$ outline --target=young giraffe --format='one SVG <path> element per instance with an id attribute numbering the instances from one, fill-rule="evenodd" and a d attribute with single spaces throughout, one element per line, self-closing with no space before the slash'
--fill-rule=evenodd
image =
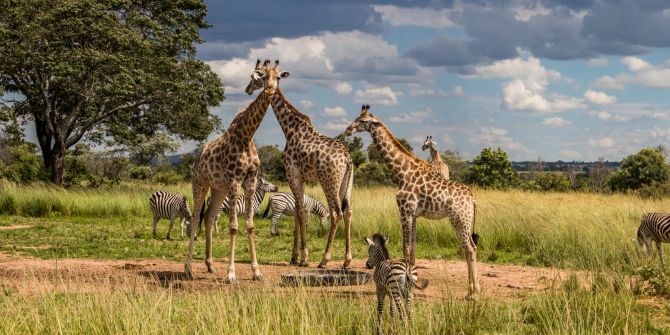
<path id="1" fill-rule="evenodd" d="M 426 149 L 430 149 L 431 163 L 432 168 L 437 171 L 443 175 L 445 179 L 449 180 L 449 168 L 447 164 L 442 161 L 440 153 L 435 148 L 436 143 L 432 140 L 432 136 L 427 136 L 427 137 L 422 147 L 422 151 L 425 151 Z"/>
<path id="2" fill-rule="evenodd" d="M 318 181 L 321 185 L 328 202 L 331 223 L 326 247 L 323 258 L 318 267 L 324 269 L 331 258 L 332 244 L 341 217 L 345 225 L 345 257 L 343 268 L 349 268 L 352 257 L 350 247 L 350 223 L 352 212 L 350 206 L 351 192 L 354 174 L 352 159 L 347 149 L 341 142 L 325 136 L 314 129 L 309 118 L 300 112 L 286 100 L 281 90 L 277 89 L 271 100 L 271 104 L 276 117 L 285 135 L 286 144 L 282 157 L 290 187 L 295 199 L 303 199 L 304 191 L 304 181 Z M 308 259 L 306 229 L 306 215 L 303 201 L 296 201 L 296 208 L 293 249 L 291 263 L 296 265 L 298 256 L 298 239 L 300 236 L 301 258 L 299 266 L 308 266 Z"/>
<path id="3" fill-rule="evenodd" d="M 368 112 L 370 106 L 364 105 L 361 114 L 346 130 L 344 135 L 349 136 L 355 132 L 361 132 L 366 131 L 370 133 L 374 142 L 378 147 L 386 165 L 393 175 L 399 189 L 396 195 L 403 231 L 403 256 L 414 266 L 416 255 L 416 218 L 421 217 L 436 220 L 448 217 L 462 244 L 468 266 L 469 292 L 466 298 L 475 299 L 480 289 L 476 267 L 476 243 L 478 236 L 473 234 L 476 208 L 475 198 L 468 186 L 449 180 L 444 179 L 439 172 L 433 170 L 427 162 L 418 158 L 402 146 L 398 140 L 378 118 Z"/>
<path id="4" fill-rule="evenodd" d="M 279 80 L 288 76 L 288 72 L 279 72 L 278 60 L 273 68 L 270 67 L 270 60 L 266 60 L 262 68 L 258 60 L 255 68 L 245 92 L 250 95 L 257 89 L 264 88 L 263 92 L 245 109 L 237 114 L 224 134 L 215 140 L 205 145 L 193 168 L 192 188 L 194 201 L 194 214 L 192 222 L 199 222 L 199 217 L 207 192 L 211 189 L 210 208 L 218 209 L 228 195 L 235 196 L 242 185 L 245 189 L 245 220 L 250 249 L 250 254 L 254 281 L 262 278 L 256 256 L 253 230 L 254 226 L 252 201 L 256 186 L 258 170 L 260 163 L 252 138 L 267 111 L 271 96 L 276 92 Z M 236 205 L 229 211 L 230 251 L 227 279 L 228 283 L 235 283 L 236 279 L 234 262 L 235 240 L 238 227 Z M 219 211 L 207 209 L 205 230 L 206 238 L 206 250 L 205 261 L 209 273 L 213 272 L 212 263 L 212 225 Z M 191 265 L 195 234 L 191 233 L 185 267 L 185 273 L 188 278 L 193 278 Z"/>

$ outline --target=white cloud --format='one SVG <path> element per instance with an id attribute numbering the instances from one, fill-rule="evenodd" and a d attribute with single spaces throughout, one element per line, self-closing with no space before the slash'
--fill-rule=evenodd
<path id="1" fill-rule="evenodd" d="M 599 78 L 593 83 L 591 85 L 596 88 L 600 89 L 611 90 L 621 90 L 625 89 L 625 85 L 631 80 L 626 74 L 621 74 L 613 77 L 606 75 Z"/>
<path id="2" fill-rule="evenodd" d="M 651 65 L 650 64 L 643 60 L 637 57 L 631 56 L 627 56 L 629 57 L 624 57 L 621 62 L 626 65 L 628 66 L 629 70 L 634 71 L 638 71 L 649 67 Z"/>
<path id="3" fill-rule="evenodd" d="M 242 93 L 249 82 L 254 67 L 255 61 L 243 59 L 235 58 L 228 61 L 207 61 L 206 63 L 211 67 L 212 71 L 220 77 L 225 86 L 227 95 L 228 94 Z"/>
<path id="4" fill-rule="evenodd" d="M 603 67 L 608 65 L 608 59 L 603 57 L 598 57 L 600 58 L 592 58 L 587 61 L 588 65 L 592 67 Z"/>
<path id="5" fill-rule="evenodd" d="M 300 103 L 301 108 L 305 109 L 309 109 L 313 107 L 314 105 L 314 103 L 310 100 L 301 100 Z"/>
<path id="6" fill-rule="evenodd" d="M 556 126 L 568 126 L 572 124 L 569 120 L 566 120 L 559 117 L 551 117 L 553 118 L 548 118 L 543 121 L 542 123 L 543 125 Z"/>
<path id="7" fill-rule="evenodd" d="M 514 16 L 518 21 L 522 21 L 526 22 L 530 20 L 533 16 L 545 16 L 551 14 L 551 11 L 543 6 L 541 3 L 535 3 L 532 7 L 529 5 L 524 5 L 514 8 Z"/>
<path id="8" fill-rule="evenodd" d="M 391 5 L 376 5 L 372 8 L 377 12 L 381 14 L 382 20 L 394 26 L 418 26 L 439 29 L 456 25 L 450 20 L 450 11 L 446 9 L 420 8 L 418 7 L 399 7 Z"/>
<path id="9" fill-rule="evenodd" d="M 333 87 L 337 94 L 341 95 L 345 95 L 351 93 L 352 91 L 352 87 L 349 83 L 345 82 L 337 82 Z"/>
<path id="10" fill-rule="evenodd" d="M 656 126 L 655 126 L 650 130 L 649 131 L 649 135 L 653 138 L 655 139 L 660 138 L 670 138 L 670 128 L 666 129 L 663 129 Z"/>
<path id="11" fill-rule="evenodd" d="M 500 147 L 506 150 L 511 150 L 524 153 L 525 154 L 529 154 L 532 150 L 527 149 L 523 144 L 513 139 L 508 135 L 508 131 L 506 129 L 494 127 L 482 127 L 479 134 L 477 134 L 471 137 L 471 142 L 478 145 L 493 147 Z"/>
<path id="12" fill-rule="evenodd" d="M 402 93 L 393 91 L 390 87 L 386 86 L 384 87 L 376 87 L 368 88 L 364 91 L 358 89 L 355 93 L 355 101 L 359 103 L 372 104 L 377 104 L 389 106 L 394 106 L 398 105 L 398 97 Z"/>
<path id="13" fill-rule="evenodd" d="M 545 90 L 551 81 L 556 81 L 562 79 L 561 75 L 556 71 L 546 69 L 537 58 L 530 57 L 526 60 L 520 58 L 498 61 L 489 65 L 480 66 L 475 69 L 475 78 L 501 78 L 510 79 L 510 81 L 503 83 L 501 91 L 502 97 L 502 107 L 508 110 L 524 110 L 542 113 L 558 112 L 566 110 L 584 108 L 583 103 L 580 99 L 554 94 L 545 98 Z"/>
<path id="14" fill-rule="evenodd" d="M 582 157 L 582 155 L 580 152 L 572 150 L 564 150 L 559 153 L 564 157 L 565 157 L 569 159 L 578 159 Z"/>
<path id="15" fill-rule="evenodd" d="M 390 121 L 394 122 L 409 123 L 416 124 L 421 123 L 433 115 L 432 108 L 425 108 L 427 109 L 417 111 L 413 111 L 407 114 L 395 115 L 390 116 Z"/>
<path id="16" fill-rule="evenodd" d="M 410 89 L 409 95 L 415 97 L 437 97 L 460 96 L 464 96 L 465 92 L 461 85 L 455 85 L 451 91 L 447 90 L 440 90 L 425 88 L 414 88 Z"/>
<path id="17" fill-rule="evenodd" d="M 324 115 L 328 116 L 337 117 L 343 117 L 347 114 L 345 109 L 339 106 L 334 106 L 336 107 L 325 107 L 324 110 Z"/>
<path id="18" fill-rule="evenodd" d="M 342 132 L 349 126 L 349 123 L 345 121 L 340 121 L 342 122 L 329 122 L 318 128 L 321 128 L 333 131 Z"/>
<path id="19" fill-rule="evenodd" d="M 608 149 L 613 148 L 616 144 L 614 140 L 610 137 L 604 137 L 602 138 L 590 138 L 588 141 L 590 146 Z"/>
<path id="20" fill-rule="evenodd" d="M 617 102 L 617 98 L 614 96 L 610 96 L 604 93 L 599 91 L 587 90 L 584 94 L 584 98 L 589 102 L 595 104 L 604 105 L 608 105 Z"/>

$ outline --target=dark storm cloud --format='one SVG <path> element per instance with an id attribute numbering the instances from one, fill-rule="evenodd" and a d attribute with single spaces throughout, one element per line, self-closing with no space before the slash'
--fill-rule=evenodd
<path id="1" fill-rule="evenodd" d="M 467 37 L 463 39 L 454 39 L 445 35 L 411 49 L 407 55 L 417 60 L 421 65 L 432 66 L 459 67 L 461 72 L 469 66 L 485 62 L 518 57 L 518 47 L 529 51 L 536 57 L 558 60 L 585 59 L 597 57 L 601 55 L 634 55 L 648 52 L 650 47 L 670 47 L 670 15 L 661 11 L 670 7 L 670 2 L 654 1 L 650 3 L 622 2 L 607 3 L 603 5 L 576 1 L 543 1 L 544 6 L 549 6 L 550 14 L 533 16 L 527 21 L 521 21 L 515 18 L 513 8 L 503 6 L 504 2 L 489 6 L 475 5 L 471 3 L 464 4 L 462 8 L 452 19 L 463 27 Z M 574 10 L 588 10 L 583 20 L 576 16 Z"/>
<path id="2" fill-rule="evenodd" d="M 277 1 L 249 0 L 207 0 L 208 14 L 207 19 L 214 27 L 202 32 L 203 37 L 208 41 L 242 42 L 262 40 L 272 37 L 280 37 L 289 38 L 310 35 L 325 31 L 336 32 L 356 30 L 372 33 L 377 33 L 381 31 L 381 16 L 370 6 L 376 4 L 387 4 L 399 6 L 417 6 L 421 7 L 432 6 L 452 6 L 452 1 L 409 0 L 401 1 L 330 1 L 298 0 Z"/>

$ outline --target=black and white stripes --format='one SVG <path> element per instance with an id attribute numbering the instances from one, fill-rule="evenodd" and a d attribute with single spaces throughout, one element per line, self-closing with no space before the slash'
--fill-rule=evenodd
<path id="1" fill-rule="evenodd" d="M 648 213 L 642 216 L 640 225 L 637 232 L 637 240 L 640 245 L 644 244 L 648 255 L 651 256 L 651 241 L 655 242 L 662 265 L 664 265 L 661 243 L 666 243 L 670 242 L 670 213 Z"/>
<path id="2" fill-rule="evenodd" d="M 272 209 L 272 222 L 271 235 L 278 235 L 276 227 L 278 221 L 282 215 L 293 216 L 295 209 L 295 199 L 293 193 L 288 193 L 280 192 L 270 197 L 268 205 L 262 216 L 267 219 L 270 209 Z M 306 194 L 304 196 L 304 207 L 306 213 L 311 213 L 319 217 L 320 225 L 323 225 L 329 216 L 327 209 L 316 199 Z"/>
<path id="3" fill-rule="evenodd" d="M 184 224 L 190 225 L 191 217 L 191 211 L 185 196 L 161 191 L 157 191 L 151 195 L 149 200 L 151 209 L 153 216 L 153 236 L 156 237 L 157 235 L 156 229 L 158 221 L 163 218 L 170 220 L 170 224 L 166 238 L 170 240 L 170 234 L 173 227 L 174 219 L 180 216 L 180 237 L 183 237 L 184 229 Z"/>
<path id="4" fill-rule="evenodd" d="M 375 269 L 373 277 L 376 286 L 377 304 L 377 332 L 380 333 L 381 319 L 385 296 L 387 295 L 391 298 L 390 309 L 391 320 L 395 328 L 395 309 L 397 309 L 400 316 L 401 320 L 406 316 L 409 323 L 412 319 L 412 301 L 413 297 L 412 290 L 414 288 L 424 290 L 428 284 L 427 280 L 422 280 L 421 285 L 417 281 L 417 267 L 412 267 L 407 260 L 390 260 L 389 254 L 386 245 L 388 238 L 378 234 L 374 234 L 371 239 L 367 238 L 365 239 L 368 245 L 368 259 L 366 263 L 366 267 Z"/>

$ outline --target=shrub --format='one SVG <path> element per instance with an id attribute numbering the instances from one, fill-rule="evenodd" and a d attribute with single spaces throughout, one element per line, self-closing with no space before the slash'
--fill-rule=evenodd
<path id="1" fill-rule="evenodd" d="M 173 170 L 163 170 L 165 171 L 160 171 L 158 172 L 153 176 L 153 180 L 158 183 L 165 184 L 176 184 L 183 181 L 183 177 Z"/>
<path id="2" fill-rule="evenodd" d="M 356 185 L 363 186 L 374 186 L 385 185 L 392 184 L 390 180 L 387 176 L 385 166 L 375 161 L 370 161 L 361 165 L 355 172 L 354 181 Z"/>
<path id="3" fill-rule="evenodd" d="M 621 162 L 621 168 L 613 173 L 609 181 L 610 188 L 615 191 L 623 191 L 631 189 L 636 190 L 642 187 L 656 183 L 662 184 L 668 181 L 670 174 L 670 169 L 667 164 L 663 153 L 657 149 L 651 148 L 646 148 L 635 154 L 629 155 Z"/>
<path id="4" fill-rule="evenodd" d="M 515 170 L 513 170 L 511 163 L 506 152 L 500 148 L 494 150 L 491 148 L 486 148 L 474 159 L 467 178 L 469 182 L 487 188 L 506 189 L 518 184 L 519 177 Z"/>
<path id="5" fill-rule="evenodd" d="M 147 180 L 151 176 L 152 172 L 151 168 L 147 166 L 134 166 L 130 171 L 129 175 L 131 179 L 142 180 Z"/>

